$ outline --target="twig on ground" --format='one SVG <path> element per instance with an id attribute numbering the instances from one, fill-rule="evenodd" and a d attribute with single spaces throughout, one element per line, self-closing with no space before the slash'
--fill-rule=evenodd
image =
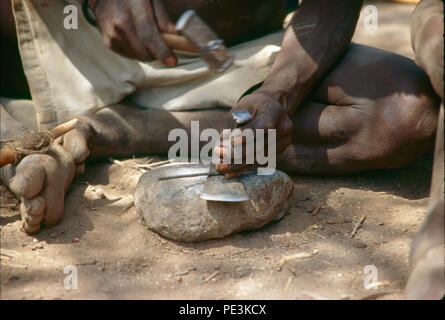
<path id="1" fill-rule="evenodd" d="M 132 201 L 126 205 L 118 214 L 118 216 L 120 216 L 125 212 L 134 206 L 134 201 Z"/>
<path id="2" fill-rule="evenodd" d="M 220 271 L 218 270 L 217 270 L 214 272 L 205 279 L 204 278 L 204 283 L 208 282 L 209 281 L 213 278 L 218 275 Z"/>
<path id="3" fill-rule="evenodd" d="M 352 231 L 349 237 L 349 238 L 353 238 L 357 232 L 358 230 L 362 225 L 366 218 L 366 217 L 364 214 L 358 222 L 357 222 Z"/>
<path id="4" fill-rule="evenodd" d="M 366 291 L 367 290 L 374 289 L 381 289 L 379 288 L 384 287 L 390 285 L 390 282 L 385 280 L 384 281 L 380 281 L 369 284 L 365 286 Z"/>
<path id="5" fill-rule="evenodd" d="M 287 292 L 290 285 L 292 281 L 292 277 L 290 276 L 288 279 L 288 280 L 284 288 L 284 292 L 286 293 Z"/>
<path id="6" fill-rule="evenodd" d="M 330 300 L 329 298 L 322 296 L 316 293 L 314 293 L 307 291 L 302 291 L 302 293 L 316 300 Z"/>
<path id="7" fill-rule="evenodd" d="M 288 262 L 294 260 L 308 258 L 310 258 L 316 255 L 320 251 L 316 250 L 313 250 L 311 253 L 303 252 L 295 254 L 285 256 L 279 261 L 277 265 L 278 271 L 281 271 L 282 267 Z"/>
<path id="8" fill-rule="evenodd" d="M 312 216 L 314 216 L 318 215 L 318 214 L 322 208 L 324 206 L 321 204 L 318 206 L 317 207 L 312 214 Z"/>

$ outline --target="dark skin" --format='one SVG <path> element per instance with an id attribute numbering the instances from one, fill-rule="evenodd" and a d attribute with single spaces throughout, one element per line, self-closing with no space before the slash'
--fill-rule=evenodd
<path id="1" fill-rule="evenodd" d="M 328 1 L 306 1 L 296 13 L 293 18 L 284 38 L 281 52 L 275 62 L 269 75 L 260 88 L 253 93 L 244 97 L 232 111 L 247 110 L 254 115 L 254 119 L 240 129 L 244 129 L 276 129 L 277 135 L 277 159 L 281 158 L 292 142 L 292 123 L 290 119 L 301 104 L 320 80 L 345 52 L 352 37 L 362 4 L 362 1 L 339 1 L 334 5 Z M 249 165 L 217 165 L 216 169 L 230 177 L 252 169 Z M 338 30 L 325 41 L 313 41 L 313 39 L 324 39 L 329 31 L 329 30 Z M 222 160 L 224 156 L 225 149 L 218 149 Z M 311 22 L 305 17 L 315 17 Z M 321 24 L 317 21 L 327 21 Z"/>
<path id="2" fill-rule="evenodd" d="M 425 219 L 418 231 L 411 245 L 410 256 L 410 273 L 405 292 L 407 299 L 440 299 L 445 294 L 444 265 L 444 253 L 443 249 L 444 239 L 444 110 L 443 103 L 444 99 L 443 62 L 444 51 L 443 32 L 443 3 L 438 0 L 423 0 L 416 8 L 412 16 L 411 27 L 411 38 L 416 62 L 428 75 L 432 85 L 442 102 L 438 124 L 434 156 L 434 162 L 429 203 Z"/>
<path id="3" fill-rule="evenodd" d="M 277 156 L 279 160 L 292 142 L 292 123 L 290 118 L 315 85 L 338 60 L 345 51 L 353 34 L 362 4 L 362 1 L 340 1 L 334 5 L 328 1 L 308 1 L 303 4 L 294 17 L 283 42 L 283 49 L 275 63 L 269 76 L 261 87 L 253 93 L 243 98 L 233 110 L 247 110 L 255 117 L 251 122 L 239 129 L 275 129 L 277 133 Z M 210 5 L 205 1 L 185 1 L 178 7 L 167 1 L 164 7 L 160 1 L 149 1 L 139 0 L 131 2 L 97 0 L 90 4 L 95 13 L 99 28 L 104 36 L 106 45 L 117 52 L 132 58 L 148 61 L 154 57 L 170 66 L 176 64 L 176 58 L 171 50 L 162 39 L 159 32 L 167 32 L 173 28 L 168 16 L 176 17 L 187 8 L 194 7 L 218 34 L 231 40 L 242 38 L 244 34 L 234 34 L 232 30 L 245 30 L 252 33 L 256 26 L 254 19 L 241 19 L 243 12 L 247 13 L 246 8 L 252 7 L 252 3 L 246 3 L 246 7 L 237 8 L 240 14 L 230 14 L 236 6 L 232 1 L 226 1 L 219 5 Z M 216 170 L 225 173 L 228 178 L 252 169 L 250 165 L 217 165 Z M 254 3 L 258 13 L 254 14 L 258 21 L 265 20 L 266 16 L 261 16 L 264 7 L 270 6 L 268 1 Z M 321 39 L 333 29 L 338 31 L 329 37 L 328 42 L 315 42 L 311 39 Z M 272 12 L 283 13 L 283 1 L 281 6 Z M 217 149 L 222 161 L 225 149 Z M 305 17 L 316 17 L 314 21 L 305 22 Z M 274 18 L 268 20 L 272 30 Z M 215 21 L 224 21 L 224 23 L 213 23 Z M 174 8 L 169 11 L 164 8 Z M 327 21 L 321 24 L 317 21 Z M 159 17 L 158 22 L 154 17 Z M 230 24 L 230 28 L 224 27 Z"/>
<path id="4" fill-rule="evenodd" d="M 278 130 L 277 149 L 282 156 L 277 167 L 289 173 L 308 174 L 340 174 L 378 168 L 397 168 L 405 165 L 432 150 L 437 119 L 438 100 L 431 87 L 426 74 L 409 59 L 381 50 L 349 43 L 360 11 L 361 1 L 349 0 L 334 1 L 322 0 L 306 0 L 299 9 L 286 33 L 282 48 L 269 75 L 260 88 L 242 98 L 234 110 L 248 109 L 255 117 L 246 127 Z M 221 131 L 232 126 L 230 112 L 223 108 L 185 112 L 170 112 L 152 109 L 142 110 L 123 100 L 122 103 L 105 108 L 89 118 L 82 118 L 79 127 L 64 136 L 61 147 L 49 154 L 30 157 L 14 170 L 3 170 L 2 181 L 9 181 L 9 188 L 33 206 L 24 207 L 24 230 L 28 232 L 38 231 L 43 220 L 48 226 L 56 223 L 63 215 L 63 197 L 51 198 L 57 191 L 66 189 L 72 181 L 71 169 L 78 173 L 84 171 L 86 159 L 99 159 L 114 155 L 151 154 L 167 154 L 172 142 L 168 142 L 168 133 L 174 128 L 183 128 L 189 131 L 191 120 L 200 120 L 200 129 L 213 128 Z M 236 7 L 234 1 L 219 1 L 231 5 L 226 10 L 232 14 L 234 26 L 226 26 L 224 19 L 217 20 L 217 11 L 226 12 L 221 8 L 213 9 L 214 2 L 203 8 L 204 1 L 191 1 L 205 20 L 207 12 L 216 14 L 211 24 L 218 32 L 232 34 L 228 42 L 249 37 L 249 33 L 238 26 L 245 9 Z M 120 18 L 122 10 L 106 18 L 97 14 L 107 44 L 108 30 L 130 28 Z M 251 10 L 252 29 L 259 25 L 268 30 L 278 28 L 281 23 L 271 25 L 271 10 Z M 217 168 L 229 176 L 239 174 L 251 168 L 242 165 Z M 154 57 L 164 52 L 153 52 L 161 45 L 150 46 L 140 39 L 135 39 Z M 131 51 L 136 46 L 125 44 L 130 37 L 118 37 L 118 47 Z M 273 0 L 259 2 L 276 7 L 279 15 L 284 16 L 282 11 L 283 3 Z M 41 172 L 46 179 L 41 182 L 34 172 Z M 166 12 L 172 19 L 176 18 L 175 12 Z M 113 0 L 108 0 L 102 4 L 112 5 Z M 114 27 L 104 27 L 104 23 L 111 23 Z M 251 3 L 251 8 L 256 8 L 256 1 Z M 188 1 L 178 1 L 177 6 Z M 166 61 L 168 54 L 160 59 Z M 50 206 L 45 206 L 42 197 Z M 28 218 L 32 215 L 40 218 Z M 128 18 L 128 11 L 123 15 Z M 111 41 L 113 47 L 116 41 Z"/>
<path id="5" fill-rule="evenodd" d="M 214 2 L 199 0 L 187 0 L 183 1 L 169 0 L 135 0 L 131 1 L 109 0 L 104 1 L 94 0 L 89 2 L 91 8 L 96 16 L 98 27 L 103 35 L 106 46 L 112 50 L 124 56 L 143 61 L 150 61 L 156 59 L 163 62 L 168 66 L 174 66 L 177 61 L 177 57 L 161 37 L 161 33 L 175 33 L 175 22 L 184 11 L 194 9 L 201 18 L 205 20 L 214 31 L 230 45 L 236 44 L 262 34 L 281 28 L 281 24 L 285 14 L 285 1 L 255 0 L 244 1 L 230 0 Z"/>

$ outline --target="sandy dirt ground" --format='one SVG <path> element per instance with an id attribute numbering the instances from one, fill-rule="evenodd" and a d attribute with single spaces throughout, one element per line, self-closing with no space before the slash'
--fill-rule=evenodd
<path id="1" fill-rule="evenodd" d="M 66 201 L 66 216 L 60 224 L 31 237 L 19 231 L 20 215 L 18 208 L 1 208 L 1 299 L 332 299 L 399 298 L 407 280 L 409 245 L 425 214 L 431 175 L 432 156 L 427 156 L 406 168 L 389 171 L 375 171 L 338 177 L 308 177 L 292 176 L 295 186 L 295 203 L 284 218 L 257 231 L 245 232 L 222 239 L 192 244 L 185 244 L 169 240 L 147 229 L 143 220 L 134 207 L 129 207 L 136 182 L 142 171 L 135 168 L 135 163 L 145 163 L 149 158 L 130 159 L 119 163 L 101 163 L 89 165 L 86 173 L 76 179 L 69 192 Z M 413 5 L 378 2 L 379 25 L 377 30 L 364 30 L 361 17 L 354 41 L 369 44 L 412 57 L 409 35 L 409 20 Z M 65 267 L 74 265 L 77 269 L 78 289 L 65 289 L 64 278 L 73 273 Z M 364 289 L 366 267 L 377 270 L 377 284 L 374 289 Z M 15 202 L 3 188 L 3 203 Z M 355 225 L 364 219 L 362 225 L 351 239 Z"/>

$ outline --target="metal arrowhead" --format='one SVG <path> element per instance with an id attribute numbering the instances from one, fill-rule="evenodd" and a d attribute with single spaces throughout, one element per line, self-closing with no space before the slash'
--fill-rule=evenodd
<path id="1" fill-rule="evenodd" d="M 208 176 L 207 181 L 205 184 L 200 197 L 205 200 L 210 201 L 235 202 L 242 202 L 250 199 L 241 181 L 237 178 L 226 179 L 223 175 L 216 175 L 214 176 Z"/>

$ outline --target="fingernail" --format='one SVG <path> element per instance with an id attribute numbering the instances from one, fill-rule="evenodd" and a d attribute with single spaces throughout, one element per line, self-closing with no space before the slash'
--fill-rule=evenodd
<path id="1" fill-rule="evenodd" d="M 216 164 L 215 166 L 215 170 L 218 171 L 224 171 L 228 169 L 229 168 L 228 165 L 224 164 Z"/>
<path id="2" fill-rule="evenodd" d="M 227 179 L 230 179 L 237 176 L 237 173 L 235 172 L 231 173 L 227 173 L 223 176 Z"/>
<path id="3" fill-rule="evenodd" d="M 165 60 L 165 64 L 171 67 L 175 66 L 176 64 L 176 59 L 173 57 L 169 57 Z"/>

